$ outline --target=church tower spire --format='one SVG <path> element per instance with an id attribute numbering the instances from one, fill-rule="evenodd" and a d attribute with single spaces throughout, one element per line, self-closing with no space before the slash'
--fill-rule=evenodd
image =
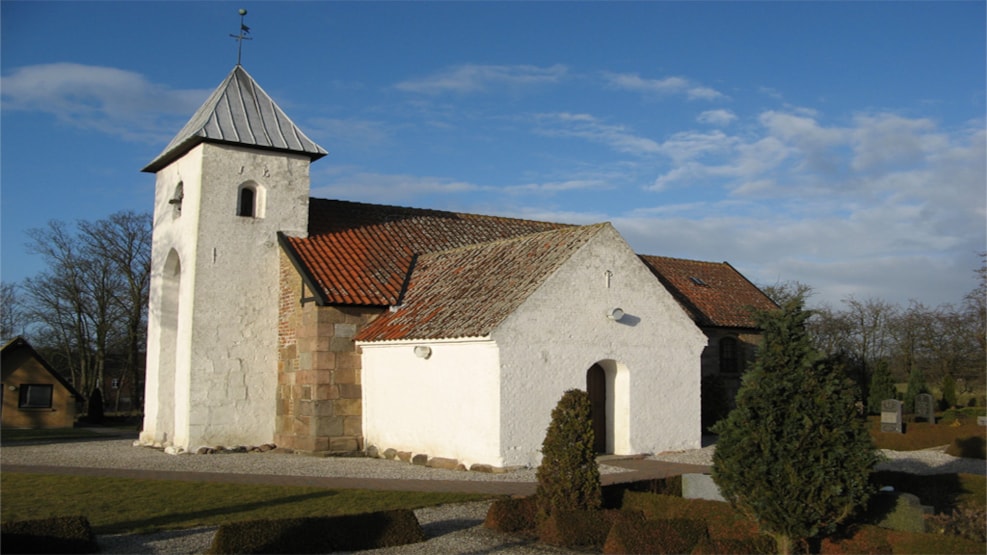
<path id="1" fill-rule="evenodd" d="M 258 445 L 273 441 L 277 382 L 279 266 L 278 232 L 291 236 L 307 236 L 310 163 L 326 155 L 326 151 L 306 136 L 241 66 L 237 65 L 168 145 L 142 170 L 156 175 L 146 379 L 145 419 L 141 442 L 180 451 L 218 445 Z"/>

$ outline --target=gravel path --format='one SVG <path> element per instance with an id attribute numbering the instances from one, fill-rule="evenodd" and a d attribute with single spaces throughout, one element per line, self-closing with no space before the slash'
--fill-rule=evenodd
<path id="1" fill-rule="evenodd" d="M 880 450 L 886 460 L 875 466 L 876 470 L 891 470 L 923 475 L 950 473 L 965 473 L 981 475 L 987 475 L 987 461 L 982 460 L 953 457 L 945 453 L 947 446 L 941 446 L 918 451 L 902 451 Z M 662 461 L 711 466 L 715 445 L 711 445 L 701 449 L 655 455 L 653 459 Z"/>

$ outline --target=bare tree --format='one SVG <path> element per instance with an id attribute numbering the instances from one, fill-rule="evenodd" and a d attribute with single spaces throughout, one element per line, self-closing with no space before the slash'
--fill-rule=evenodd
<path id="1" fill-rule="evenodd" d="M 48 268 L 24 282 L 23 289 L 29 300 L 27 316 L 33 323 L 37 346 L 59 367 L 68 370 L 77 389 L 88 395 L 97 387 L 103 387 L 107 373 L 127 372 L 135 392 L 140 380 L 136 378 L 142 372 L 140 350 L 143 343 L 143 325 L 145 312 L 151 230 L 150 216 L 124 212 L 96 222 L 79 222 L 76 231 L 59 221 L 52 221 L 44 228 L 30 230 L 29 252 L 41 255 Z"/>
<path id="2" fill-rule="evenodd" d="M 122 323 L 122 349 L 124 357 L 120 385 L 116 397 L 116 404 L 119 409 L 119 392 L 125 385 L 129 386 L 131 398 L 136 402 L 141 396 L 144 371 L 144 359 L 142 355 L 146 332 L 147 301 L 150 275 L 150 262 L 152 227 L 152 216 L 148 213 L 118 212 L 99 222 L 79 222 L 80 236 L 88 255 L 109 261 L 123 287 L 112 292 L 112 301 L 123 316 Z"/>
<path id="3" fill-rule="evenodd" d="M 6 341 L 16 336 L 19 332 L 23 331 L 24 322 L 21 308 L 18 302 L 17 293 L 17 285 L 9 282 L 0 283 L 0 340 Z"/>

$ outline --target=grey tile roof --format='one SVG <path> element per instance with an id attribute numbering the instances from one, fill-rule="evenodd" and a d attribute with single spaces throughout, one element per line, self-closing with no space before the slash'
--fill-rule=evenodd
<path id="1" fill-rule="evenodd" d="M 328 153 L 324 149 L 306 136 L 241 66 L 237 65 L 162 152 L 141 171 L 156 172 L 202 142 L 233 144 L 305 154 L 315 161 Z"/>

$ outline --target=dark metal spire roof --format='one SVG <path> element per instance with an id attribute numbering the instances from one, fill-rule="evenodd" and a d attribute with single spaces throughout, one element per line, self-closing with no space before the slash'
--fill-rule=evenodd
<path id="1" fill-rule="evenodd" d="M 327 151 L 306 136 L 241 66 L 237 65 L 164 150 L 141 171 L 155 173 L 203 141 L 238 145 L 306 154 L 313 161 L 326 155 Z"/>

